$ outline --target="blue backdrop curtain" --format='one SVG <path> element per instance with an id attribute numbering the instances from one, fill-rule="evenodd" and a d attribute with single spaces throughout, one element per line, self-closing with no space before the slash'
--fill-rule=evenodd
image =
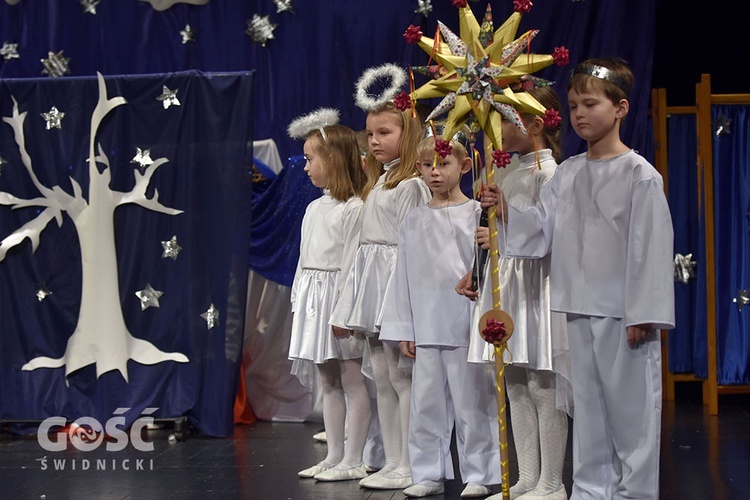
<path id="1" fill-rule="evenodd" d="M 14 6 L 0 0 L 0 41 L 18 44 L 18 58 L 0 61 L 0 78 L 42 76 L 41 59 L 62 50 L 70 59 L 71 76 L 89 76 L 98 71 L 106 75 L 157 73 L 196 69 L 208 72 L 257 70 L 254 99 L 256 139 L 272 138 L 277 142 L 282 158 L 301 153 L 301 144 L 286 137 L 286 127 L 293 118 L 323 105 L 341 109 L 341 122 L 356 130 L 364 128 L 364 113 L 353 104 L 354 84 L 365 69 L 391 61 L 404 67 L 426 64 L 428 56 L 420 48 L 406 43 L 402 35 L 410 24 L 418 25 L 425 34 L 433 37 L 439 20 L 458 33 L 458 13 L 449 0 L 432 0 L 433 10 L 427 17 L 415 12 L 417 0 L 393 0 L 371 1 L 331 0 L 324 2 L 295 1 L 292 12 L 276 12 L 276 5 L 269 0 L 225 1 L 211 0 L 204 6 L 177 4 L 164 11 L 155 11 L 149 3 L 138 0 L 122 0 L 98 3 L 95 15 L 85 13 L 69 0 L 21 1 Z M 570 49 L 571 64 L 565 67 L 551 66 L 538 74 L 556 82 L 556 87 L 565 102 L 565 85 L 574 64 L 593 56 L 622 56 L 632 64 L 636 79 L 630 114 L 622 132 L 626 143 L 643 152 L 646 136 L 651 134 L 647 124 L 655 35 L 655 2 L 651 0 L 614 0 L 605 2 L 537 2 L 521 22 L 518 35 L 533 28 L 541 31 L 531 46 L 534 52 L 549 53 L 562 44 Z M 476 18 L 481 20 L 487 5 L 491 5 L 496 29 L 514 8 L 511 0 L 469 1 Z M 276 27 L 265 46 L 253 41 L 243 32 L 254 15 L 267 16 Z M 583 143 L 571 132 L 566 139 L 566 153 L 582 152 Z M 188 23 L 195 33 L 195 42 L 182 43 L 180 32 Z"/>
<path id="2" fill-rule="evenodd" d="M 146 407 L 158 407 L 155 417 L 169 418 L 187 416 L 207 435 L 230 436 L 241 355 L 248 267 L 246 259 L 250 222 L 251 185 L 249 148 L 252 72 L 215 74 L 192 71 L 164 74 L 106 77 L 109 99 L 120 95 L 128 102 L 114 109 L 103 121 L 96 139 L 109 160 L 111 191 L 130 192 L 142 167 L 132 161 L 138 148 L 149 149 L 153 159 L 169 158 L 154 174 L 145 194 L 150 198 L 158 193 L 160 203 L 183 211 L 176 215 L 162 214 L 135 204 L 122 205 L 114 211 L 114 220 L 120 305 L 128 330 L 135 337 L 152 343 L 165 352 L 180 352 L 190 360 L 186 364 L 170 361 L 149 365 L 128 361 L 128 382 L 117 369 L 97 376 L 96 365 L 89 365 L 66 376 L 64 368 L 40 368 L 29 372 L 20 368 L 36 356 L 61 357 L 80 317 L 82 265 L 79 236 L 71 218 L 63 211 L 60 227 L 52 221 L 41 233 L 35 253 L 28 239 L 9 250 L 0 267 L 0 420 L 38 420 L 59 415 L 73 420 L 86 415 L 105 422 L 117 408 L 132 408 L 124 416 L 130 425 Z M 57 79 L 5 79 L 0 82 L 0 115 L 10 117 L 15 100 L 21 113 L 27 113 L 24 128 L 27 148 L 35 174 L 43 185 L 74 195 L 73 178 L 86 198 L 89 193 L 88 149 L 91 117 L 99 95 L 95 76 Z M 5 160 L 0 177 L 0 192 L 25 200 L 41 197 L 24 166 L 10 125 L 0 123 L 0 155 Z M 41 209 L 35 206 L 14 210 L 0 205 L 0 240 L 39 216 Z M 158 307 L 143 309 L 136 293 L 148 284 L 162 293 Z M 65 113 L 60 128 L 47 129 L 43 115 L 53 106 Z M 176 91 L 180 104 L 165 108 L 159 98 L 164 86 Z M 182 250 L 173 258 L 165 257 L 163 243 L 174 236 Z M 212 329 L 202 316 L 212 303 L 220 313 Z M 35 295 L 41 287 L 53 292 L 41 301 Z"/>
<path id="3" fill-rule="evenodd" d="M 668 199 L 671 211 L 675 236 L 674 240 L 675 252 L 684 255 L 692 254 L 692 260 L 696 262 L 695 277 L 686 283 L 675 281 L 675 298 L 676 328 L 669 333 L 669 370 L 674 373 L 693 373 L 697 376 L 705 378 L 707 373 L 706 300 L 705 281 L 706 273 L 705 260 L 703 208 L 698 199 L 697 147 L 696 130 L 696 118 L 694 114 L 671 114 L 668 119 L 668 152 L 669 164 L 668 187 Z"/>
<path id="4" fill-rule="evenodd" d="M 740 307 L 733 301 L 741 290 L 745 290 L 746 297 L 750 288 L 750 225 L 750 129 L 750 105 L 713 105 L 712 110 L 712 122 L 715 128 L 718 124 L 729 124 L 729 133 L 715 133 L 713 142 L 716 278 L 718 382 L 725 385 L 750 383 L 750 307 Z"/>

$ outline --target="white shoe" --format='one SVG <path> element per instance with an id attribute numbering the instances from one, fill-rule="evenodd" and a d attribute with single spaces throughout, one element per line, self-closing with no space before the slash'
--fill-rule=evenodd
<path id="1" fill-rule="evenodd" d="M 518 500 L 568 500 L 567 492 L 564 485 L 561 485 L 558 489 L 552 492 L 545 493 L 536 489 L 524 494 L 517 497 Z"/>
<path id="2" fill-rule="evenodd" d="M 424 497 L 433 495 L 444 494 L 444 484 L 441 482 L 425 481 L 410 486 L 404 490 L 404 494 L 408 497 Z"/>
<path id="3" fill-rule="evenodd" d="M 361 480 L 359 484 L 361 487 L 373 489 L 403 489 L 409 487 L 412 483 L 412 478 L 410 474 L 401 474 L 394 471 L 381 474 L 377 473 L 369 476 Z"/>
<path id="4" fill-rule="evenodd" d="M 313 435 L 313 439 L 316 441 L 326 443 L 327 441 L 326 431 L 321 431 Z"/>
<path id="5" fill-rule="evenodd" d="M 462 499 L 463 498 L 468 498 L 485 497 L 489 495 L 491 491 L 488 487 L 481 484 L 469 482 L 460 495 Z"/>
<path id="6" fill-rule="evenodd" d="M 338 465 L 334 467 L 315 475 L 314 478 L 319 481 L 342 481 L 366 478 L 367 474 L 364 464 L 360 463 L 359 465 L 344 468 L 340 468 Z"/>
<path id="7" fill-rule="evenodd" d="M 321 462 L 311 467 L 298 472 L 298 476 L 302 478 L 312 478 L 316 475 L 321 473 L 333 467 L 333 465 L 328 464 L 324 462 Z"/>

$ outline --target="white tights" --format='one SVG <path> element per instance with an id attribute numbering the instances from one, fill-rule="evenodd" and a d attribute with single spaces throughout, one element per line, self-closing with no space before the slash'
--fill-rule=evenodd
<path id="1" fill-rule="evenodd" d="M 534 370 L 510 365 L 506 367 L 505 376 L 508 397 L 510 402 L 510 416 L 519 469 L 519 480 L 511 489 L 511 499 L 530 490 L 535 495 L 544 495 L 557 491 L 562 484 L 562 471 L 567 443 L 568 421 L 566 412 L 556 409 L 556 374 L 550 371 Z"/>
<path id="2" fill-rule="evenodd" d="M 362 456 L 371 416 L 370 400 L 361 370 L 361 359 L 339 360 L 334 359 L 317 365 L 320 374 L 323 396 L 323 417 L 328 449 L 325 463 L 343 468 L 353 467 L 362 463 Z M 348 434 L 346 448 L 344 444 L 345 431 Z"/>
<path id="3" fill-rule="evenodd" d="M 388 472 L 396 469 L 403 475 L 410 474 L 408 447 L 408 428 L 411 392 L 411 376 L 403 369 L 398 366 L 400 353 L 399 349 L 377 339 L 373 337 L 368 337 L 372 368 L 377 392 L 377 405 L 385 458 L 385 465 L 381 471 Z"/>

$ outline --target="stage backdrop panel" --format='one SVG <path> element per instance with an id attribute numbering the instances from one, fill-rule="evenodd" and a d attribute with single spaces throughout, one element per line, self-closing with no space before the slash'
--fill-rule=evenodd
<path id="1" fill-rule="evenodd" d="M 188 71 L 164 74 L 1 80 L 0 94 L 0 288 L 0 420 L 38 420 L 57 415 L 73 419 L 88 415 L 104 423 L 119 408 L 126 408 L 126 424 L 132 423 L 147 408 L 158 408 L 151 416 L 165 418 L 186 416 L 208 435 L 232 435 L 234 402 L 241 359 L 248 267 L 246 258 L 250 223 L 251 184 L 250 165 L 252 72 L 212 73 Z"/>

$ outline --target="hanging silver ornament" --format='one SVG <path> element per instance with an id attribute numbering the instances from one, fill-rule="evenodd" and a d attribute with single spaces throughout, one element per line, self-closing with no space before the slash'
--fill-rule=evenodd
<path id="1" fill-rule="evenodd" d="M 136 163 L 142 169 L 154 163 L 150 155 L 150 149 L 146 149 L 142 150 L 140 147 L 136 147 L 137 152 L 131 161 L 131 163 Z"/>
<path id="2" fill-rule="evenodd" d="M 100 3 L 100 0 L 79 0 L 82 7 L 84 13 L 88 13 L 93 15 L 97 14 L 96 10 L 96 6 Z"/>
<path id="3" fill-rule="evenodd" d="M 182 248 L 177 242 L 177 238 L 175 234 L 170 240 L 166 241 L 160 241 L 164 251 L 161 258 L 171 258 L 175 261 L 177 257 Z"/>
<path id="4" fill-rule="evenodd" d="M 674 281 L 678 281 L 687 284 L 690 278 L 695 278 L 695 269 L 697 264 L 698 263 L 692 260 L 692 253 L 684 255 L 677 253 L 674 259 Z"/>
<path id="5" fill-rule="evenodd" d="M 49 112 L 39 114 L 46 120 L 46 130 L 50 130 L 53 128 L 61 129 L 61 121 L 65 114 L 66 113 L 59 111 L 54 105 Z"/>
<path id="6" fill-rule="evenodd" d="M 276 4 L 277 8 L 277 13 L 286 12 L 294 13 L 292 5 L 292 0 L 273 0 L 274 4 Z"/>
<path id="7" fill-rule="evenodd" d="M 215 308 L 216 307 L 211 303 L 207 311 L 200 315 L 206 322 L 209 330 L 218 324 L 219 316 L 219 310 Z"/>
<path id="8" fill-rule="evenodd" d="M 179 89 L 171 90 L 164 84 L 162 94 L 156 98 L 157 100 L 162 101 L 164 109 L 168 109 L 172 105 L 179 106 L 181 104 L 176 95 Z"/>
<path id="9" fill-rule="evenodd" d="M 742 290 L 737 290 L 737 296 L 732 301 L 737 304 L 739 312 L 741 311 L 745 305 L 750 304 L 750 289 L 746 289 Z"/>
<path id="10" fill-rule="evenodd" d="M 145 310 L 150 307 L 160 307 L 159 299 L 163 294 L 163 292 L 155 289 L 148 282 L 146 287 L 139 291 L 135 292 L 135 295 L 140 299 L 141 307 L 141 311 Z"/>
<path id="11" fill-rule="evenodd" d="M 421 14 L 426 17 L 432 12 L 433 8 L 432 3 L 431 5 L 431 0 L 418 0 L 418 8 L 413 11 L 416 13 Z"/>
<path id="12" fill-rule="evenodd" d="M 189 24 L 186 24 L 184 29 L 179 32 L 182 38 L 182 44 L 185 44 L 189 42 L 195 42 L 195 31 L 191 28 Z"/>
<path id="13" fill-rule="evenodd" d="M 274 38 L 273 31 L 277 25 L 270 22 L 269 16 L 260 16 L 255 14 L 252 19 L 247 20 L 247 26 L 245 33 L 253 39 L 253 41 L 260 43 L 264 48 L 268 40 Z"/>
<path id="14" fill-rule="evenodd" d="M 64 57 L 62 49 L 61 51 L 54 53 L 49 50 L 47 59 L 40 59 L 44 67 L 42 73 L 50 76 L 51 77 L 60 77 L 70 73 L 69 66 L 70 58 Z"/>
<path id="15" fill-rule="evenodd" d="M 10 43 L 6 41 L 0 49 L 0 55 L 7 61 L 13 59 L 19 58 L 18 51 L 17 53 L 18 44 Z"/>

